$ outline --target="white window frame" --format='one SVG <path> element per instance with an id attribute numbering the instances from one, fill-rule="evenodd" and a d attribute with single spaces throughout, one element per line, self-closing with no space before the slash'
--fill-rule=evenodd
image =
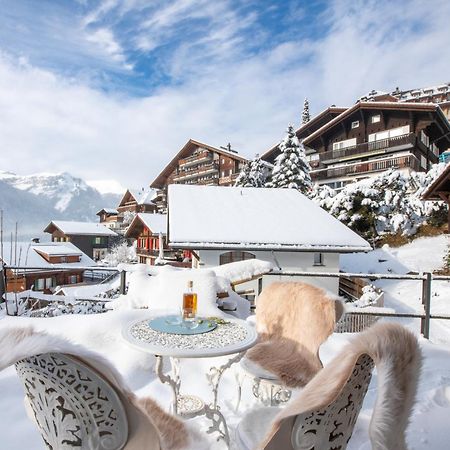
<path id="1" fill-rule="evenodd" d="M 358 128 L 360 123 L 358 119 L 357 121 L 353 121 L 351 124 L 351 128 L 354 129 L 354 128 Z"/>
<path id="2" fill-rule="evenodd" d="M 371 122 L 372 124 L 377 123 L 379 123 L 381 120 L 381 115 L 379 114 L 375 115 L 374 114 L 371 118 Z"/>
<path id="3" fill-rule="evenodd" d="M 341 140 L 343 141 L 334 142 L 332 147 L 333 150 L 337 150 L 356 146 L 357 144 L 356 138 L 350 138 L 352 139 Z"/>

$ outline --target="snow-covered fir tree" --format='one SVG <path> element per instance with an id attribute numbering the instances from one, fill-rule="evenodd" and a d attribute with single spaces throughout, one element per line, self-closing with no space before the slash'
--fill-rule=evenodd
<path id="1" fill-rule="evenodd" d="M 266 183 L 266 187 L 275 188 L 292 188 L 297 189 L 304 193 L 309 192 L 312 187 L 312 183 L 310 175 L 310 167 L 306 157 L 304 146 L 298 139 L 295 133 L 293 126 L 289 124 L 286 137 L 282 140 L 279 146 L 280 153 L 276 158 L 270 181 Z"/>
<path id="2" fill-rule="evenodd" d="M 134 245 L 129 246 L 126 241 L 118 244 L 111 248 L 104 258 L 104 262 L 109 266 L 113 266 L 114 267 L 121 263 L 129 263 L 137 261 L 136 250 Z"/>
<path id="3" fill-rule="evenodd" d="M 309 102 L 307 98 L 305 98 L 303 107 L 302 116 L 302 125 L 307 123 L 310 121 Z"/>
<path id="4" fill-rule="evenodd" d="M 251 161 L 246 161 L 243 166 L 237 178 L 236 179 L 234 186 L 239 187 L 247 187 L 252 186 L 250 183 L 250 179 Z"/>
<path id="5" fill-rule="evenodd" d="M 271 168 L 270 164 L 262 160 L 257 154 L 254 159 L 250 161 L 245 163 L 243 168 L 236 179 L 235 186 L 244 187 L 264 187 L 269 173 Z"/>

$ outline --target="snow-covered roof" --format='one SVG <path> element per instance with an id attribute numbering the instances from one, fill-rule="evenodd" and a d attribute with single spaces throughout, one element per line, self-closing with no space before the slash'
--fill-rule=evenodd
<path id="1" fill-rule="evenodd" d="M 130 238 L 137 238 L 141 232 L 144 226 L 150 230 L 153 234 L 157 234 L 161 233 L 166 236 L 167 230 L 167 215 L 154 213 L 138 213 L 133 219 L 128 228 L 125 234 L 125 237 Z"/>
<path id="2" fill-rule="evenodd" d="M 104 236 L 116 236 L 117 234 L 113 231 L 107 227 L 101 224 L 92 222 L 63 221 L 53 221 L 45 228 L 44 232 L 52 233 L 55 228 L 59 230 L 66 235 L 81 235 Z"/>
<path id="3" fill-rule="evenodd" d="M 170 245 L 177 248 L 187 248 L 200 249 L 204 248 L 303 251 L 328 251 L 347 252 L 372 250 L 369 243 L 298 191 L 293 189 L 274 189 L 184 185 L 169 185 L 169 233 Z"/>
<path id="4" fill-rule="evenodd" d="M 58 269 L 71 268 L 97 266 L 95 262 L 70 242 L 56 243 L 58 242 L 43 243 L 18 242 L 16 247 L 15 243 L 8 242 L 4 242 L 3 247 L 3 259 L 6 264 L 12 266 L 19 266 L 25 268 L 31 268 L 35 267 L 44 268 L 60 268 Z M 38 251 L 54 256 L 59 255 L 77 254 L 81 256 L 80 262 L 64 263 L 49 263 Z"/>
<path id="5" fill-rule="evenodd" d="M 162 214 L 140 213 L 136 217 L 141 220 L 144 225 L 148 228 L 155 234 L 161 233 L 166 234 L 167 232 L 167 215 Z"/>
<path id="6" fill-rule="evenodd" d="M 104 213 L 112 215 L 118 215 L 118 213 L 117 209 L 113 208 L 103 208 L 97 212 L 96 215 L 101 215 L 99 214 Z"/>
<path id="7" fill-rule="evenodd" d="M 44 245 L 34 246 L 35 250 L 50 256 L 67 256 L 71 255 L 73 256 L 78 255 L 82 256 L 82 251 L 77 248 L 70 247 L 67 245 L 56 245 L 50 244 L 48 245 Z"/>
<path id="8" fill-rule="evenodd" d="M 147 189 L 135 190 L 130 190 L 130 192 L 136 200 L 137 204 L 142 205 L 146 205 L 153 204 L 152 199 L 154 196 L 155 192 L 153 189 L 145 188 Z"/>

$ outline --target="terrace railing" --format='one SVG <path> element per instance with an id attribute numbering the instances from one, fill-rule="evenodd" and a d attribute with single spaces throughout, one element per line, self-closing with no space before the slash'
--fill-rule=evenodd
<path id="1" fill-rule="evenodd" d="M 421 327 L 421 334 L 427 339 L 429 339 L 430 333 L 430 324 L 431 320 L 450 320 L 450 314 L 432 314 L 431 309 L 431 303 L 432 281 L 450 281 L 450 276 L 434 275 L 432 273 L 396 275 L 390 274 L 364 274 L 352 273 L 330 272 L 315 272 L 274 270 L 263 276 L 282 276 L 283 278 L 296 277 L 305 277 L 338 278 L 342 277 L 351 278 L 365 278 L 371 281 L 380 280 L 408 280 L 421 282 L 422 286 L 422 292 L 421 297 L 423 310 L 419 312 L 394 312 L 387 308 L 384 312 L 382 308 L 367 308 L 366 312 L 363 307 L 356 310 L 351 310 L 346 313 L 345 317 L 352 316 L 357 316 L 362 323 L 363 321 L 362 317 L 377 318 L 381 317 L 402 318 L 415 318 L 420 319 Z M 352 330 L 344 330 L 350 332 Z"/>

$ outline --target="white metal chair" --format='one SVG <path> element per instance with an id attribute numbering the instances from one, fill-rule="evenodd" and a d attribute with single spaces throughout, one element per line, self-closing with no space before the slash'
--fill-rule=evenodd
<path id="1" fill-rule="evenodd" d="M 244 450 L 256 449 L 273 450 L 330 450 L 334 449 L 345 450 L 350 439 L 360 410 L 372 376 L 372 370 L 375 364 L 377 371 L 378 396 L 375 405 L 369 430 L 372 450 L 406 450 L 405 432 L 414 401 L 421 364 L 421 353 L 415 336 L 400 325 L 378 323 L 365 332 L 358 335 L 326 367 L 322 369 L 284 409 L 274 408 L 261 408 L 250 413 L 241 421 L 236 430 L 236 441 L 239 449 Z"/>
<path id="2" fill-rule="evenodd" d="M 197 434 L 190 432 L 182 421 L 175 417 L 166 413 L 150 398 L 139 399 L 126 388 L 120 376 L 104 358 L 80 346 L 75 345 L 64 339 L 29 329 L 12 328 L 0 331 L 0 344 L 5 351 L 0 355 L 0 371 L 12 364 L 16 365 L 17 372 L 24 386 L 26 407 L 30 417 L 37 426 L 47 448 L 57 450 L 67 450 L 77 448 L 84 450 L 170 450 L 191 448 L 192 440 L 198 438 Z"/>
<path id="3" fill-rule="evenodd" d="M 241 369 L 253 378 L 252 393 L 267 405 L 274 406 L 289 400 L 292 388 L 303 387 L 322 367 L 319 352 L 320 345 L 332 334 L 336 323 L 342 314 L 343 308 L 341 302 L 320 288 L 301 282 L 275 282 L 264 288 L 257 301 L 256 314 L 256 324 L 260 342 L 247 352 L 241 363 Z M 242 376 L 239 386 L 239 399 L 241 390 Z"/>

